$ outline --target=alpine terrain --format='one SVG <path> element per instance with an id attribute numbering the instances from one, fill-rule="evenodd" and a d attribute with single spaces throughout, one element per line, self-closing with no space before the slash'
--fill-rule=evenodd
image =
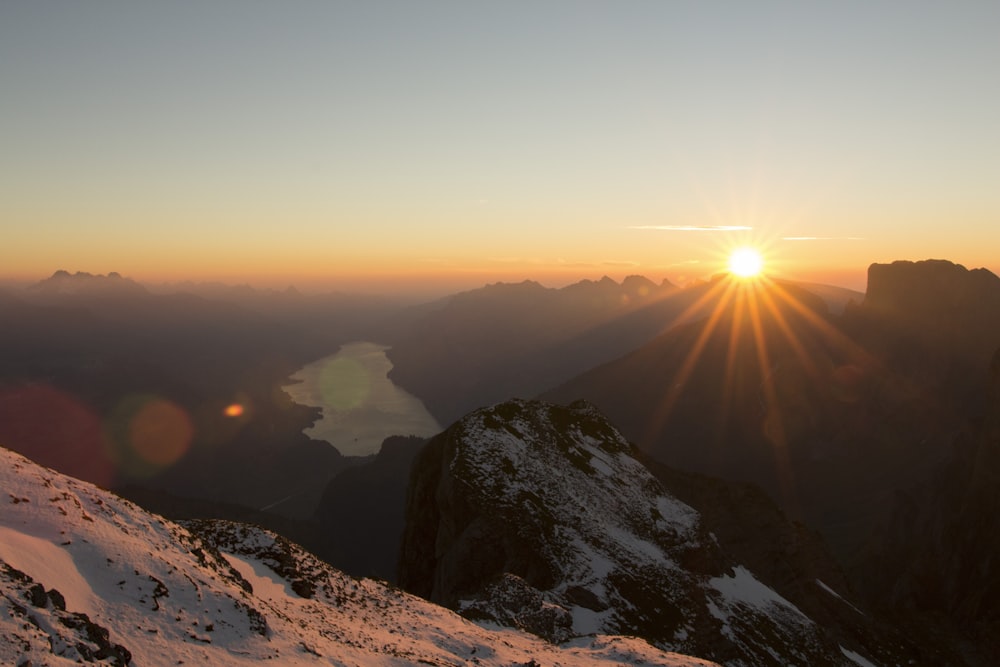
<path id="1" fill-rule="evenodd" d="M 0 516 L 0 664 L 20 667 L 90 663 L 122 666 L 279 664 L 284 665 L 580 665 L 623 664 L 691 667 L 711 664 L 699 659 L 664 652 L 637 638 L 589 635 L 555 645 L 521 631 L 479 626 L 445 609 L 375 581 L 350 578 L 273 533 L 245 525 L 220 522 L 197 523 L 186 527 L 169 522 L 109 493 L 37 465 L 15 453 L 0 448 L 0 485 L 4 495 Z"/>
<path id="2" fill-rule="evenodd" d="M 399 582 L 407 590 L 452 608 L 468 618 L 517 627 L 558 643 L 582 635 L 607 633 L 637 635 L 662 648 L 701 656 L 730 665 L 840 665 L 901 664 L 915 656 L 851 600 L 834 566 L 826 565 L 827 581 L 812 575 L 807 592 L 790 601 L 730 554 L 731 547 L 718 539 L 697 511 L 671 494 L 636 457 L 637 452 L 595 408 L 581 401 L 568 407 L 515 400 L 471 413 L 429 442 L 416 461 L 411 482 Z"/>

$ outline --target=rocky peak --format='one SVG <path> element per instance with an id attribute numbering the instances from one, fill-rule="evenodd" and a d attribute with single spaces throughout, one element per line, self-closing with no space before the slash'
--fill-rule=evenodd
<path id="1" fill-rule="evenodd" d="M 431 441 L 417 458 L 411 480 L 399 582 L 404 588 L 455 609 L 470 618 L 514 626 L 557 642 L 598 632 L 641 636 L 661 648 L 691 653 L 733 665 L 806 663 L 816 665 L 845 664 L 845 650 L 871 655 L 874 649 L 848 645 L 850 640 L 837 640 L 822 626 L 761 581 L 746 567 L 728 557 L 696 510 L 675 497 L 635 458 L 633 448 L 594 407 L 581 401 L 565 407 L 536 401 L 514 400 L 471 413 Z M 836 593 L 826 593 L 847 609 L 847 602 Z"/>

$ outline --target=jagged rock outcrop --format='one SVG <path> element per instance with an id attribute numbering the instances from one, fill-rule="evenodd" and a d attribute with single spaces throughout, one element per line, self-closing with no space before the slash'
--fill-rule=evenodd
<path id="1" fill-rule="evenodd" d="M 117 667 L 128 667 L 133 656 L 126 647 L 111 641 L 108 629 L 92 621 L 87 614 L 66 609 L 65 597 L 56 589 L 47 590 L 25 573 L 0 560 L 0 586 L 6 594 L 0 602 L 0 613 L 15 623 L 5 631 L 0 631 L 0 638 L 7 646 L 15 649 L 22 656 L 17 667 L 30 667 L 32 661 L 26 656 L 48 653 L 67 662 L 108 664 Z"/>
<path id="2" fill-rule="evenodd" d="M 475 618 L 511 625 L 554 640 L 600 632 L 635 634 L 669 650 L 689 651 L 730 665 L 847 664 L 844 650 L 883 659 L 900 657 L 867 625 L 862 611 L 854 607 L 855 628 L 842 633 L 822 626 L 758 579 L 747 567 L 729 557 L 697 511 L 675 497 L 636 459 L 634 449 L 594 407 L 582 402 L 565 407 L 534 401 L 514 400 L 470 414 L 430 441 L 415 463 L 410 489 L 399 582 L 404 588 Z M 849 603 L 833 590 L 837 583 L 813 582 L 846 610 Z"/>

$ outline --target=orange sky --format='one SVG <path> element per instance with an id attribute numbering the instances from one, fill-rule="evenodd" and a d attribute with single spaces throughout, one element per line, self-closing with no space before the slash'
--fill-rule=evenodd
<path id="1" fill-rule="evenodd" d="M 0 8 L 0 230 L 0 279 L 38 280 L 57 270 L 121 273 L 141 281 L 218 280 L 282 287 L 442 291 L 502 280 L 536 279 L 548 285 L 636 273 L 681 283 L 724 270 L 727 252 L 741 244 L 761 246 L 772 274 L 863 289 L 869 263 L 934 258 L 1000 271 L 1000 87 L 999 5 L 907 7 L 746 3 L 719 10 L 697 4 L 557 2 L 514 7 L 503 3 L 391 5 L 368 3 L 252 7 L 223 1 L 209 8 L 175 3 L 125 8 L 99 4 L 4 3 Z"/>

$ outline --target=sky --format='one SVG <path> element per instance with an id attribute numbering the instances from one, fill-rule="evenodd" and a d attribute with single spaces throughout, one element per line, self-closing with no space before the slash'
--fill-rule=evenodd
<path id="1" fill-rule="evenodd" d="M 0 3 L 0 279 L 37 280 L 57 270 L 121 273 L 140 281 L 205 280 L 372 290 L 441 289 L 531 278 L 553 286 L 584 278 L 635 274 L 682 283 L 724 270 L 728 253 L 740 244 L 759 247 L 772 274 L 863 289 L 870 263 L 937 258 L 1000 271 L 1000 2 L 526 2 L 382 2 L 210 0 L 151 3 L 6 0 Z"/>

